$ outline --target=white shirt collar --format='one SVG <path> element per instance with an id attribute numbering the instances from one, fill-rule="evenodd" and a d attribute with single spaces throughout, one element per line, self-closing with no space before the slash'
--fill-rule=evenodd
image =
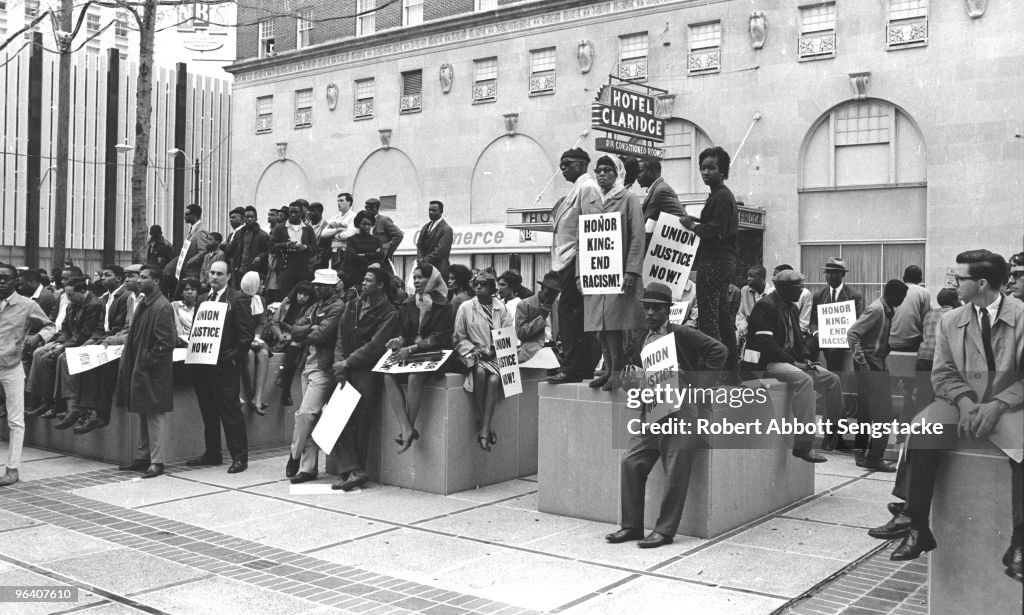
<path id="1" fill-rule="evenodd" d="M 44 289 L 44 287 L 40 284 L 31 296 L 30 299 L 34 300 L 39 298 Z"/>
<path id="2" fill-rule="evenodd" d="M 979 308 L 975 305 L 976 315 L 980 326 L 982 315 L 981 309 L 985 309 L 989 313 L 990 326 L 994 324 L 1000 308 L 1003 295 L 1000 293 L 994 301 L 985 308 Z"/>

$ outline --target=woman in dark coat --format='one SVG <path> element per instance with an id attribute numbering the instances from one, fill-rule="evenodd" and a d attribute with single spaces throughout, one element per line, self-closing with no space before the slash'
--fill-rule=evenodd
<path id="1" fill-rule="evenodd" d="M 168 413 L 172 412 L 174 396 L 173 373 L 173 351 L 177 338 L 174 308 L 159 289 L 163 271 L 155 266 L 144 266 L 140 275 L 140 285 L 144 296 L 123 338 L 124 348 L 120 359 L 118 376 L 113 405 L 140 414 L 140 455 L 130 464 L 121 469 L 144 471 L 143 478 L 149 478 L 163 474 L 164 455 L 169 424 Z"/>
<path id="2" fill-rule="evenodd" d="M 371 263 L 382 263 L 385 257 L 380 239 L 372 234 L 375 217 L 367 212 L 362 211 L 357 214 L 354 222 L 360 231 L 347 240 L 345 260 L 343 268 L 343 277 L 347 287 L 357 287 L 362 281 Z"/>
<path id="3" fill-rule="evenodd" d="M 387 348 L 396 353 L 401 361 L 413 354 L 451 349 L 453 344 L 454 318 L 451 304 L 447 298 L 447 287 L 438 270 L 429 264 L 421 263 L 413 271 L 414 293 L 403 302 L 399 311 L 399 336 L 388 341 Z M 385 386 L 392 401 L 401 400 L 401 403 L 392 403 L 392 410 L 401 428 L 401 432 L 394 440 L 401 447 L 399 454 L 408 449 L 420 435 L 414 427 L 422 401 L 424 384 L 430 376 L 444 375 L 447 367 L 443 366 L 431 373 L 408 373 L 408 393 L 404 395 L 401 386 L 404 374 L 385 374 Z"/>

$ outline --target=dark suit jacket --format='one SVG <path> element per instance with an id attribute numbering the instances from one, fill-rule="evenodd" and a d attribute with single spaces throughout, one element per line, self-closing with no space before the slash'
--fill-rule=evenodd
<path id="1" fill-rule="evenodd" d="M 38 297 L 34 300 L 42 310 L 51 320 L 55 317 L 57 308 L 57 300 L 52 290 L 46 287 L 43 287 Z"/>
<path id="2" fill-rule="evenodd" d="M 668 328 L 675 338 L 676 354 L 681 372 L 681 379 L 701 387 L 711 386 L 717 382 L 719 372 L 724 369 L 728 358 L 728 351 L 724 344 L 692 327 L 673 324 L 669 324 Z M 629 364 L 642 366 L 641 355 L 644 340 L 648 333 L 648 330 L 636 330 L 633 336 L 633 340 L 626 358 Z"/>
<path id="3" fill-rule="evenodd" d="M 288 251 L 286 248 L 291 240 L 288 231 L 286 222 L 276 226 L 270 236 L 270 252 L 279 255 L 276 268 L 279 271 L 283 270 L 300 271 L 307 269 L 307 265 L 316 260 L 317 256 L 315 233 L 312 228 L 307 225 L 302 225 L 301 244 L 307 248 L 303 251 L 299 252 Z"/>
<path id="4" fill-rule="evenodd" d="M 422 320 L 420 318 L 419 309 L 416 303 L 415 295 L 411 295 L 401 305 L 398 316 L 399 324 L 399 334 L 402 338 L 403 346 L 415 345 L 415 352 L 426 352 L 453 348 L 454 321 L 454 314 L 451 303 L 446 301 L 443 305 L 433 303 Z M 423 337 L 418 343 L 414 341 L 418 335 Z"/>
<path id="5" fill-rule="evenodd" d="M 222 363 L 229 360 L 238 361 L 245 357 L 251 347 L 255 332 L 255 323 L 251 311 L 251 299 L 239 291 L 229 287 L 225 291 L 221 301 L 229 304 L 222 333 L 218 362 Z M 201 295 L 197 303 L 197 308 L 210 298 L 210 292 Z"/>
<path id="6" fill-rule="evenodd" d="M 246 225 L 236 230 L 229 245 L 224 247 L 224 253 L 227 258 L 232 276 L 232 281 L 236 284 L 240 283 L 241 277 L 249 271 L 256 271 L 262 275 L 267 272 L 268 256 L 270 245 L 270 236 L 257 225 L 252 230 Z M 248 251 L 247 257 L 243 262 L 243 255 L 247 243 Z M 253 262 L 256 258 L 260 258 L 260 263 L 254 266 Z"/>
<path id="7" fill-rule="evenodd" d="M 835 302 L 840 302 L 852 300 L 855 302 L 855 314 L 856 318 L 860 317 L 864 310 L 864 299 L 862 294 L 844 283 L 842 289 L 838 294 Z M 824 288 L 813 294 L 813 299 L 810 328 L 812 332 L 818 331 L 817 320 L 817 309 L 818 305 L 831 303 L 831 288 L 827 284 Z"/>
<path id="8" fill-rule="evenodd" d="M 336 372 L 341 361 L 346 360 L 349 372 L 370 370 L 384 354 L 386 342 L 396 335 L 398 323 L 396 312 L 382 292 L 365 310 L 361 298 L 355 298 L 348 302 L 340 319 L 334 357 L 334 368 Z"/>
<path id="9" fill-rule="evenodd" d="M 659 177 L 652 183 L 642 204 L 642 212 L 645 220 L 650 219 L 657 220 L 661 212 L 665 212 L 677 217 L 683 215 L 684 211 L 673 188 L 663 179 Z"/>
<path id="10" fill-rule="evenodd" d="M 747 349 L 761 353 L 756 369 L 765 370 L 768 363 L 794 363 L 806 361 L 809 357 L 809 351 L 804 343 L 799 324 L 799 309 L 795 303 L 784 301 L 774 290 L 760 299 L 752 309 L 749 318 Z M 792 351 L 785 350 L 787 332 L 786 319 L 789 323 L 788 331 L 794 338 Z"/>
<path id="11" fill-rule="evenodd" d="M 394 222 L 391 218 L 382 214 L 378 214 L 372 232 L 380 240 L 384 250 L 385 258 L 391 258 L 401 243 L 404 237 L 404 233 Z"/>
<path id="12" fill-rule="evenodd" d="M 443 279 L 447 280 L 450 263 L 449 258 L 453 242 L 453 231 L 446 221 L 441 219 L 431 233 L 427 233 L 430 223 L 428 223 L 421 229 L 417 243 L 417 253 L 420 260 L 438 268 Z"/>
<path id="13" fill-rule="evenodd" d="M 105 306 L 93 293 L 89 292 L 83 304 L 79 306 L 72 303 L 68 305 L 68 312 L 54 341 L 68 347 L 76 347 L 84 345 L 96 334 L 97 330 L 103 331 Z"/>
<path id="14" fill-rule="evenodd" d="M 130 294 L 124 287 L 120 287 L 113 295 L 113 303 L 110 308 L 109 317 L 109 330 L 105 330 L 104 325 L 106 306 L 106 298 L 102 296 L 98 298 L 104 307 L 104 315 L 102 315 L 96 332 L 88 342 L 90 344 L 99 344 L 106 336 L 116 334 L 122 331 L 125 327 L 128 321 L 128 299 Z"/>

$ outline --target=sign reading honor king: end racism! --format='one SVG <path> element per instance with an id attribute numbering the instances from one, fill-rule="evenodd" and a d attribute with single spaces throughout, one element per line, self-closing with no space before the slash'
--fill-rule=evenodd
<path id="1" fill-rule="evenodd" d="M 620 294 L 623 281 L 623 244 L 621 230 L 621 214 L 617 212 L 605 214 L 589 214 L 579 216 L 579 252 L 578 259 L 581 288 L 584 295 L 609 294 Z"/>

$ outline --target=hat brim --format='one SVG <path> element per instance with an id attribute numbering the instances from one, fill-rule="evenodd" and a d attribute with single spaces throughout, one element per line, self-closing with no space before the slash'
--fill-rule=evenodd
<path id="1" fill-rule="evenodd" d="M 650 304 L 666 305 L 671 306 L 673 302 L 660 299 L 641 299 L 640 301 L 641 303 Z"/>

